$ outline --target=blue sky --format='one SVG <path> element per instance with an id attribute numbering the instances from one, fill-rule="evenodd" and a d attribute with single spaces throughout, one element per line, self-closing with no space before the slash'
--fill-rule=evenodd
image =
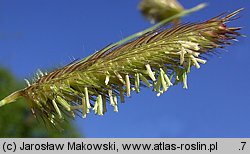
<path id="1" fill-rule="evenodd" d="M 207 64 L 202 66 L 199 70 L 193 69 L 188 78 L 189 89 L 185 90 L 180 86 L 173 87 L 166 93 L 159 97 L 149 89 L 143 89 L 141 93 L 137 94 L 133 93 L 132 97 L 126 99 L 126 103 L 119 106 L 119 113 L 114 113 L 111 108 L 105 116 L 101 117 L 90 114 L 87 119 L 76 118 L 75 124 L 84 135 L 86 137 L 250 137 L 250 65 L 249 61 L 250 55 L 249 51 L 250 47 L 249 38 L 241 38 L 232 46 L 228 47 L 219 57 L 214 56 L 210 58 Z M 100 49 L 110 43 L 115 42 L 125 37 L 151 26 L 141 15 L 137 9 L 139 0 L 108 0 L 104 1 L 100 0 L 91 1 L 73 0 L 75 1 L 63 0 L 39 0 L 35 1 L 31 0 L 0 0 L 0 65 L 9 69 L 20 79 L 32 77 L 38 68 L 45 70 L 62 66 L 70 62 L 75 58 L 82 58 L 87 56 Z M 209 6 L 203 10 L 184 18 L 183 21 L 194 22 L 203 21 L 226 11 L 233 11 L 244 6 L 245 10 L 240 14 L 241 18 L 229 24 L 243 27 L 242 33 L 250 37 L 250 17 L 249 12 L 250 2 L 247 0 L 212 0 L 208 1 L 198 0 L 179 0 L 185 8 L 190 8 L 202 2 L 208 2 Z"/>

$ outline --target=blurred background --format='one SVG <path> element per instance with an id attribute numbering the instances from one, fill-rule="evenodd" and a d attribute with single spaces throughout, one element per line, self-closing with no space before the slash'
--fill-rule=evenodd
<path id="1" fill-rule="evenodd" d="M 64 124 L 65 131 L 62 132 L 48 128 L 40 121 L 33 118 L 25 101 L 21 100 L 16 103 L 0 108 L 0 137 L 250 137 L 250 63 L 250 45 L 248 37 L 240 37 L 238 41 L 224 50 L 220 50 L 221 55 L 210 57 L 208 63 L 199 69 L 193 69 L 188 78 L 188 90 L 182 89 L 181 85 L 170 88 L 168 92 L 159 97 L 149 89 L 143 89 L 140 94 L 133 93 L 131 98 L 126 98 L 126 103 L 119 105 L 119 113 L 114 113 L 112 108 L 108 108 L 108 112 L 102 117 L 90 113 L 86 119 L 77 118 Z M 36 1 L 30 0 L 0 0 L 0 99 L 12 92 L 25 86 L 24 78 L 31 79 L 38 68 L 45 71 L 63 66 L 75 59 L 82 59 L 110 43 L 118 41 L 136 32 L 152 26 L 142 15 L 138 9 L 139 0 L 129 0 L 125 1 L 109 0 L 84 1 L 80 0 L 69 1 L 65 0 L 40 0 Z M 241 32 L 250 37 L 250 16 L 249 12 L 250 4 L 249 0 L 208 0 L 179 0 L 185 9 L 206 1 L 209 5 L 204 9 L 183 18 L 182 22 L 201 22 L 226 11 L 231 12 L 243 7 L 245 8 L 238 20 L 234 21 L 229 25 L 244 27 Z"/>

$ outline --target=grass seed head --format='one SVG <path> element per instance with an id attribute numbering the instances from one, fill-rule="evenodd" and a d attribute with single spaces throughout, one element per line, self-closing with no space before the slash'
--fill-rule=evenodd
<path id="1" fill-rule="evenodd" d="M 179 83 L 183 83 L 183 87 L 187 89 L 187 76 L 193 66 L 200 69 L 200 64 L 205 64 L 203 57 L 209 54 L 213 54 L 214 50 L 231 44 L 232 40 L 241 35 L 237 32 L 241 28 L 229 27 L 225 24 L 241 10 L 238 10 L 224 17 L 219 16 L 201 23 L 182 24 L 168 28 L 164 27 L 158 28 L 135 39 L 117 46 L 110 47 L 97 52 L 85 59 L 74 62 L 62 68 L 53 71 L 47 74 L 39 71 L 36 79 L 34 83 L 27 82 L 27 87 L 12 94 L 0 101 L 0 106 L 14 102 L 18 97 L 22 97 L 26 98 L 35 113 L 44 117 L 55 125 L 62 119 L 64 119 L 65 114 L 74 117 L 75 111 L 80 111 L 85 118 L 92 108 L 96 114 L 102 115 L 107 111 L 106 102 L 109 102 L 114 107 L 114 111 L 118 113 L 118 101 L 117 96 L 120 97 L 121 102 L 124 102 L 124 95 L 130 96 L 132 88 L 139 94 L 141 86 L 150 88 L 154 84 L 154 89 L 159 96 L 163 93 L 171 86 Z"/>

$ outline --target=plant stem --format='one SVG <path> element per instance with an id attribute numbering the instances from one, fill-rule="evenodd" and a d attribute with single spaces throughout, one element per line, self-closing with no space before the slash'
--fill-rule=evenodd
<path id="1" fill-rule="evenodd" d="M 0 102 L 0 107 L 13 102 L 18 98 L 22 96 L 22 90 L 18 90 L 20 91 L 17 91 L 6 97 L 2 100 Z"/>

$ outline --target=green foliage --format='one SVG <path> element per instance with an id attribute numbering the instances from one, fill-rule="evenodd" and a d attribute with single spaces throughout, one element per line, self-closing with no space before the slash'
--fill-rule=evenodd
<path id="1" fill-rule="evenodd" d="M 34 118 L 28 105 L 24 99 L 20 99 L 11 105 L 7 105 L 1 108 L 0 113 L 0 137 L 25 137 L 23 138 L 30 137 L 80 137 L 79 133 L 74 126 L 73 122 L 68 122 L 62 123 L 61 127 L 65 128 L 63 132 L 58 128 L 52 128 L 48 125 L 44 125 L 44 123 L 40 117 Z M 23 87 L 25 85 L 20 84 L 8 70 L 0 68 L 0 99 L 12 92 Z"/>

